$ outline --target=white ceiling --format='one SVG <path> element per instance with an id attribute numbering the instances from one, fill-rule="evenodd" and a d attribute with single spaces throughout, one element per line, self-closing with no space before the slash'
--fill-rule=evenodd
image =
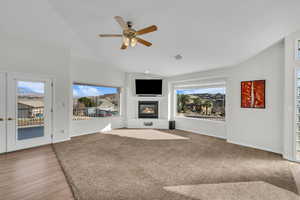
<path id="1" fill-rule="evenodd" d="M 281 39 L 286 35 L 300 28 L 300 0 L 228 0 L 224 1 L 218 0 L 196 0 L 192 1 L 176 0 L 154 0 L 150 1 L 136 0 L 47 0 L 2 0 L 0 8 L 0 31 L 21 33 L 26 35 L 34 35 L 39 39 L 66 43 L 76 49 L 80 49 L 77 53 L 89 54 L 96 59 L 120 68 L 125 71 L 134 72 L 143 72 L 149 68 L 150 73 L 168 76 L 228 66 L 241 62 L 260 52 Z M 153 46 L 149 48 L 140 45 L 124 51 L 120 50 L 121 38 L 97 38 L 98 33 L 121 33 L 120 28 L 112 17 L 118 15 L 123 16 L 125 20 L 133 21 L 135 30 L 154 24 L 158 26 L 158 31 L 142 37 L 152 42 Z M 182 54 L 183 60 L 177 60 L 173 58 L 177 54 Z"/>
<path id="2" fill-rule="evenodd" d="M 56 46 L 67 47 L 72 49 L 72 55 L 76 56 L 87 57 L 91 57 L 92 52 L 90 48 L 85 45 L 78 36 L 68 25 L 58 13 L 54 10 L 52 5 L 46 0 L 0 0 L 0 36 L 2 37 L 9 36 L 14 38 L 30 40 L 31 41 L 39 41 Z"/>

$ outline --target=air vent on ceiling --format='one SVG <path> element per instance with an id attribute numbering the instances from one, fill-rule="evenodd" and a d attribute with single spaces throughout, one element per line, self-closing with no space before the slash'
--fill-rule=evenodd
<path id="1" fill-rule="evenodd" d="M 177 55 L 173 57 L 177 60 L 181 60 L 183 58 L 182 55 L 178 54 Z"/>

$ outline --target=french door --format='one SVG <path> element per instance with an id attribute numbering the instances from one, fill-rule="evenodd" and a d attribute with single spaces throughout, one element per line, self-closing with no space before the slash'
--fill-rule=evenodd
<path id="1" fill-rule="evenodd" d="M 4 141 L 2 145 L 6 152 L 18 150 L 51 143 L 52 142 L 51 135 L 51 118 L 52 96 L 51 80 L 34 76 L 14 73 L 7 73 L 2 75 L 4 85 L 3 89 L 7 90 L 0 96 L 4 96 L 3 100 L 5 107 L 5 111 L 3 111 L 3 121 L 0 122 L 4 125 L 5 132 L 2 137 Z"/>

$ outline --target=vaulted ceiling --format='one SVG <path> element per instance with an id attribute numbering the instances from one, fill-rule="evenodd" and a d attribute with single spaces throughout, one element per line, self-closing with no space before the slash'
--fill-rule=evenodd
<path id="1" fill-rule="evenodd" d="M 0 8 L 0 27 L 3 31 L 24 34 L 36 34 L 39 39 L 54 40 L 65 43 L 79 50 L 76 54 L 88 54 L 94 58 L 117 67 L 125 71 L 134 72 L 144 72 L 148 70 L 152 73 L 168 76 L 234 65 L 255 55 L 281 39 L 286 35 L 300 28 L 300 0 L 228 0 L 224 1 L 216 0 L 197 0 L 192 1 L 174 0 L 156 0 L 152 1 L 134 0 L 112 0 L 108 1 L 102 0 L 48 0 L 47 5 L 45 0 L 6 0 L 5 7 Z M 124 51 L 120 50 L 121 38 L 98 38 L 97 33 L 121 33 L 120 27 L 112 18 L 117 15 L 121 16 L 126 20 L 133 22 L 134 28 L 138 29 L 154 24 L 158 26 L 159 30 L 143 37 L 153 43 L 152 47 L 148 48 L 141 45 Z M 180 60 L 173 59 L 176 54 L 181 54 L 184 58 Z"/>

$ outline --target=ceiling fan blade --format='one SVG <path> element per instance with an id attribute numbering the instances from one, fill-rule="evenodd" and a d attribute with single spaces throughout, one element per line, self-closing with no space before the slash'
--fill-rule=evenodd
<path id="1" fill-rule="evenodd" d="M 137 37 L 136 39 L 138 40 L 136 41 L 146 46 L 150 47 L 150 46 L 153 44 L 147 41 Z"/>
<path id="2" fill-rule="evenodd" d="M 123 30 L 127 30 L 128 29 L 128 25 L 127 24 L 123 18 L 119 16 L 116 16 L 114 17 L 115 19 L 116 20 Z"/>
<path id="3" fill-rule="evenodd" d="M 122 34 L 99 34 L 99 37 L 122 37 Z"/>
<path id="4" fill-rule="evenodd" d="M 135 33 L 138 35 L 141 35 L 149 33 L 157 30 L 158 29 L 157 26 L 153 25 L 151 26 L 150 26 L 146 28 L 139 30 Z"/>
<path id="5" fill-rule="evenodd" d="M 127 49 L 127 46 L 123 43 L 121 47 L 122 51 L 123 50 Z"/>

